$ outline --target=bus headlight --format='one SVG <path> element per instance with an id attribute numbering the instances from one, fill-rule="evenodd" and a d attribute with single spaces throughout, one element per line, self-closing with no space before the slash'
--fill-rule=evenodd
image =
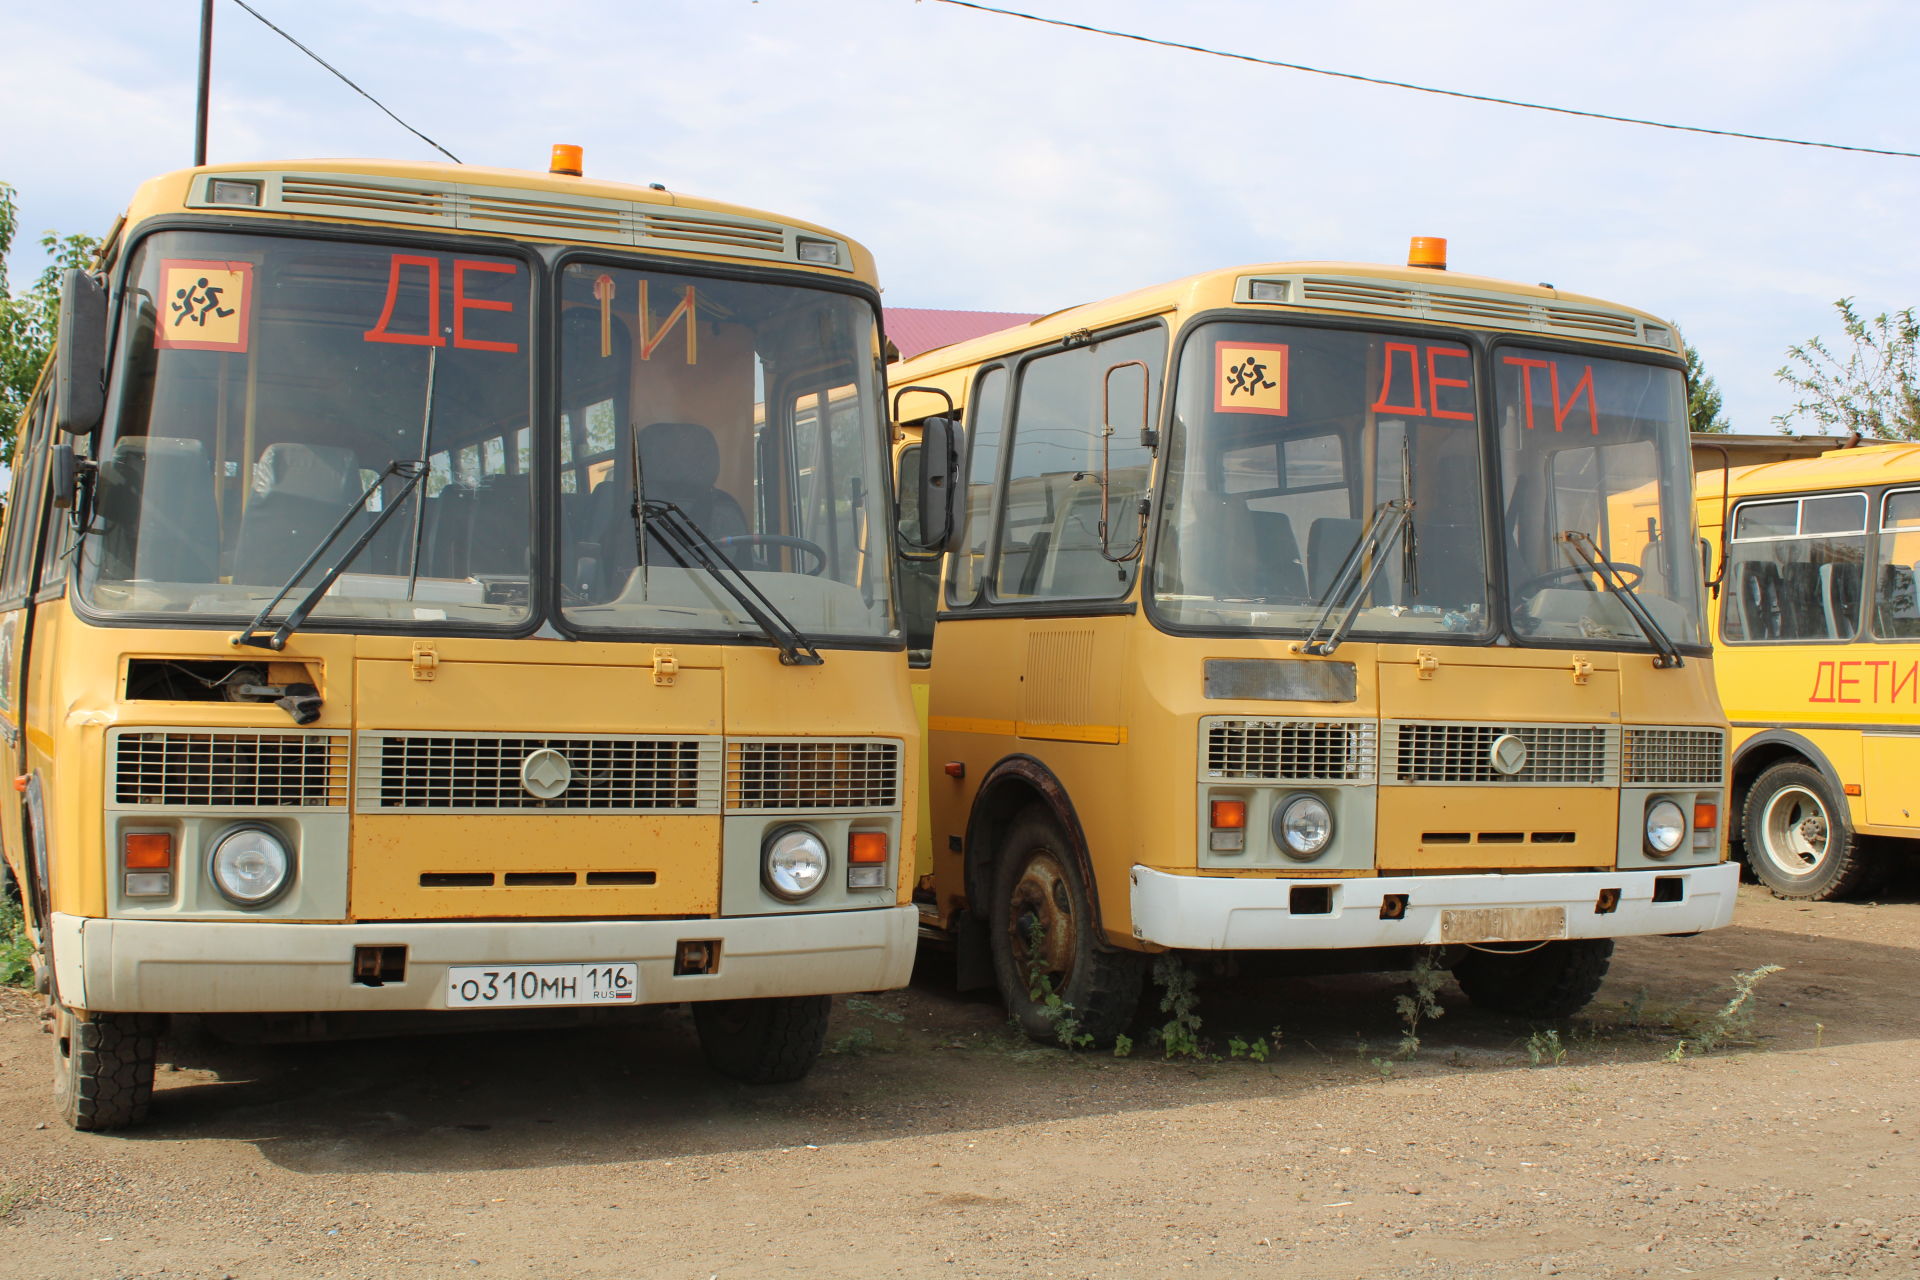
<path id="1" fill-rule="evenodd" d="M 804 828 L 791 826 L 778 829 L 770 835 L 763 848 L 763 882 L 769 891 L 785 901 L 800 901 L 816 891 L 825 880 L 830 863 L 827 848 L 819 836 Z"/>
<path id="2" fill-rule="evenodd" d="M 1303 861 L 1314 859 L 1327 848 L 1333 833 L 1333 820 L 1330 809 L 1322 799 L 1310 794 L 1298 794 L 1287 799 L 1278 807 L 1273 823 L 1273 837 L 1286 856 Z"/>
<path id="3" fill-rule="evenodd" d="M 1645 845 L 1647 853 L 1656 857 L 1669 857 L 1680 845 L 1686 835 L 1687 828 L 1685 815 L 1679 805 L 1670 799 L 1658 799 L 1647 807 L 1645 823 Z"/>
<path id="4" fill-rule="evenodd" d="M 282 893 L 291 880 L 294 864 L 292 854 L 279 836 L 263 827 L 248 826 L 231 830 L 216 841 L 209 856 L 209 873 L 218 891 L 236 906 L 252 908 L 266 905 Z"/>

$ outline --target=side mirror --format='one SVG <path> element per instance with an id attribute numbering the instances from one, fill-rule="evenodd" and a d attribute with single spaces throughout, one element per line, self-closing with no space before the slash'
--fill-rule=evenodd
<path id="1" fill-rule="evenodd" d="M 915 549 L 925 554 L 943 554 L 958 541 L 964 514 L 961 503 L 965 488 L 961 476 L 964 450 L 962 428 L 949 418 L 934 417 L 923 420 L 919 454 L 920 468 L 915 494 L 919 511 L 909 514 L 916 517 L 919 532 Z"/>
<path id="2" fill-rule="evenodd" d="M 54 346 L 54 425 L 66 433 L 89 434 L 98 428 L 104 415 L 107 338 L 107 294 L 102 284 L 89 273 L 76 267 L 65 272 Z"/>

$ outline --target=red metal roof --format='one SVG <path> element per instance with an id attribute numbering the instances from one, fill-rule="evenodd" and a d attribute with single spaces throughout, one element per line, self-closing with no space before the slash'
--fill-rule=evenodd
<path id="1" fill-rule="evenodd" d="M 1038 317 L 1033 313 L 952 310 L 888 307 L 885 311 L 886 334 L 899 359 L 909 359 L 927 351 L 1032 321 Z"/>

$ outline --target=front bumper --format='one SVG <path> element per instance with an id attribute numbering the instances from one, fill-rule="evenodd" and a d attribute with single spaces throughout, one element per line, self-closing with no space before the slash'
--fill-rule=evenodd
<path id="1" fill-rule="evenodd" d="M 1172 875 L 1141 866 L 1132 867 L 1133 936 L 1160 947 L 1195 950 L 1289 950 L 1436 945 L 1459 939 L 1443 936 L 1447 912 L 1510 907 L 1563 908 L 1568 939 L 1693 933 L 1722 927 L 1730 923 L 1738 882 L 1738 865 L 1730 863 L 1659 871 L 1475 874 L 1319 879 Z M 1390 895 L 1404 895 L 1404 915 L 1383 919 L 1383 904 Z M 1605 914 L 1598 910 L 1604 890 L 1618 890 L 1617 905 Z M 1295 888 L 1331 891 L 1304 895 L 1299 905 L 1312 908 L 1311 913 L 1296 912 Z M 1653 901 L 1659 881 L 1673 901 Z"/>
<path id="2" fill-rule="evenodd" d="M 56 981 L 63 1001 L 75 1007 L 107 1011 L 186 1013 L 312 1012 L 446 1009 L 448 967 L 573 962 L 635 962 L 639 970 L 639 1004 L 870 991 L 903 987 L 910 978 L 917 941 L 918 913 L 911 905 L 866 910 L 772 916 L 640 921 L 487 921 L 321 924 L 96 919 L 55 913 L 51 928 Z M 407 947 L 405 978 L 376 987 L 353 982 L 351 961 L 358 946 Z M 720 960 L 715 973 L 674 976 L 677 944 L 683 940 L 719 940 Z"/>

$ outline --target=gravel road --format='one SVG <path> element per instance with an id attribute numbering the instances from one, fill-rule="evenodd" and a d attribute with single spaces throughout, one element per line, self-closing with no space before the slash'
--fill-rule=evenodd
<path id="1" fill-rule="evenodd" d="M 1018 1039 L 989 1002 L 957 996 L 931 971 L 907 991 L 839 1001 L 827 1059 L 801 1086 L 754 1090 L 706 1074 L 684 1013 L 664 1012 L 627 1027 L 262 1047 L 195 1041 L 167 1048 L 151 1124 L 124 1137 L 74 1134 L 52 1114 L 50 1050 L 35 1002 L 16 992 L 0 998 L 0 1277 L 592 1277 L 995 1276 L 1394 1277 L 1912 1277 L 1920 1273 L 1920 1153 L 1913 1066 L 1920 1039 L 1920 876 L 1874 904 L 1790 904 L 1745 887 L 1735 927 L 1710 936 L 1623 942 L 1598 1002 L 1553 1043 L 1525 1024 L 1474 1011 L 1449 983 L 1411 1058 L 1396 1057 L 1404 979 L 1382 976 L 1201 985 L 1198 1007 L 1218 1062 L 1067 1054 Z M 1780 964 L 1757 988 L 1750 1042 L 1670 1059 L 1731 995 L 1734 974 Z M 1278 1024 L 1281 1044 L 1265 1063 L 1224 1058 L 1230 1038 L 1253 1040 Z"/>

